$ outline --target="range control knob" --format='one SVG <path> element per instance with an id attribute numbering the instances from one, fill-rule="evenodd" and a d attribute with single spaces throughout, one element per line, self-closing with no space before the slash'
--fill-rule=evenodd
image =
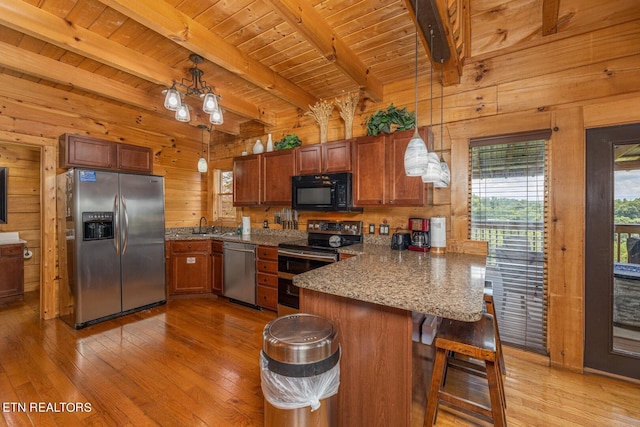
<path id="1" fill-rule="evenodd" d="M 342 237 L 337 235 L 334 235 L 329 238 L 329 245 L 332 247 L 340 247 L 342 244 Z"/>

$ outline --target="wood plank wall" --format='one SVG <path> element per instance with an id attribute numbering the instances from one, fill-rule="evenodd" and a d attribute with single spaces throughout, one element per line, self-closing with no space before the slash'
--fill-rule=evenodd
<path id="1" fill-rule="evenodd" d="M 448 232 L 450 238 L 465 239 L 468 231 L 467 192 L 468 138 L 551 127 L 554 131 L 551 143 L 550 164 L 550 225 L 549 282 L 550 294 L 549 353 L 552 364 L 574 370 L 582 370 L 584 331 L 584 129 L 590 127 L 640 122 L 640 55 L 636 52 L 640 37 L 639 20 L 607 28 L 565 36 L 550 36 L 551 43 L 514 52 L 510 50 L 500 56 L 471 58 L 465 65 L 461 84 L 444 89 L 444 153 L 452 168 L 452 185 L 450 189 L 429 191 L 429 205 L 424 208 L 378 208 L 348 217 L 378 224 L 386 219 L 392 229 L 404 226 L 408 217 L 446 215 Z M 0 117 L 0 140 L 41 147 L 41 170 L 50 178 L 56 168 L 54 151 L 59 134 L 71 132 L 151 147 L 155 153 L 154 172 L 166 178 L 166 223 L 168 227 L 195 226 L 200 216 L 212 217 L 212 173 L 200 175 L 195 168 L 201 151 L 202 132 L 195 127 L 176 122 L 168 112 L 162 111 L 162 96 L 158 94 L 158 113 L 142 111 L 80 96 L 6 75 L 0 75 L 2 110 Z M 306 145 L 319 142 L 319 129 L 311 118 L 298 111 L 277 118 L 277 125 L 267 129 L 251 126 L 236 139 L 221 135 L 212 135 L 209 157 L 211 166 L 230 167 L 233 157 L 251 148 L 258 137 L 264 140 L 269 132 L 277 139 L 288 133 L 297 133 Z M 46 220 L 51 210 L 50 186 L 43 176 L 42 213 L 41 271 L 42 315 L 46 319 L 56 315 L 55 227 Z M 364 135 L 364 119 L 375 110 L 386 108 L 390 103 L 413 110 L 414 86 L 412 80 L 385 85 L 383 103 L 363 101 L 354 121 L 354 136 Z M 429 124 L 429 82 L 427 76 L 419 81 L 419 125 Z M 262 226 L 262 219 L 272 220 L 273 208 L 238 209 L 238 216 L 250 214 L 254 227 Z M 329 141 L 344 138 L 344 128 L 335 110 L 329 125 Z M 435 140 L 440 142 L 439 87 L 436 83 L 434 105 Z"/>

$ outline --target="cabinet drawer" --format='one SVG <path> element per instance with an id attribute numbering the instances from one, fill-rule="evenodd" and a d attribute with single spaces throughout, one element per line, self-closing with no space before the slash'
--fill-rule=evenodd
<path id="1" fill-rule="evenodd" d="M 277 310 L 277 289 L 262 286 L 258 285 L 257 288 L 257 305 L 261 307 L 273 310 Z"/>
<path id="2" fill-rule="evenodd" d="M 223 242 L 221 241 L 213 240 L 212 243 L 212 251 L 218 253 L 222 253 L 223 251 Z"/>
<path id="3" fill-rule="evenodd" d="M 259 272 L 269 273 L 273 274 L 277 274 L 278 270 L 278 265 L 277 261 L 270 261 L 258 260 L 257 263 Z"/>
<path id="4" fill-rule="evenodd" d="M 258 258 L 262 260 L 266 259 L 273 260 L 277 260 L 278 254 L 278 248 L 276 247 L 264 246 L 259 246 L 258 249 Z"/>
<path id="5" fill-rule="evenodd" d="M 195 240 L 191 241 L 172 241 L 172 252 L 209 252 L 210 244 L 210 240 Z"/>
<path id="6" fill-rule="evenodd" d="M 257 276 L 257 281 L 258 285 L 270 286 L 276 288 L 277 288 L 278 284 L 278 279 L 277 275 L 266 274 L 262 273 L 258 273 Z"/>
<path id="7" fill-rule="evenodd" d="M 3 245 L 1 246 L 0 247 L 0 255 L 3 256 L 12 256 L 10 257 L 18 256 L 22 256 L 23 252 L 23 248 L 22 245 Z M 277 272 L 277 267 L 276 270 Z"/>

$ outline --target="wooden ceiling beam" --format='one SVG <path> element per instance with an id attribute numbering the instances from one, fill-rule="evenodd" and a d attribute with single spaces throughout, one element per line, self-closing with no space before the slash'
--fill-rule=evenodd
<path id="1" fill-rule="evenodd" d="M 462 68 L 465 53 L 468 49 L 468 34 L 469 10 L 467 0 L 452 0 L 453 7 L 449 8 L 446 0 L 405 0 L 406 7 L 419 31 L 421 41 L 426 52 L 435 69 L 439 69 L 442 76 L 442 85 L 447 86 L 459 84 L 462 73 Z M 434 47 L 439 43 L 446 44 L 450 56 L 441 63 L 441 58 L 434 58 L 430 46 L 430 35 L 428 29 L 423 27 L 428 22 L 434 22 L 433 18 L 426 18 L 424 14 L 438 14 L 444 33 L 444 40 L 434 40 Z M 420 20 L 415 15 L 416 1 Z"/>
<path id="2" fill-rule="evenodd" d="M 108 78 L 98 75 L 41 55 L 4 43 L 0 43 L 0 65 L 22 73 L 66 86 L 79 89 L 109 99 L 140 108 L 144 110 L 158 112 L 156 95 L 150 94 L 146 91 L 140 90 Z M 214 128 L 226 133 L 239 134 L 239 124 L 226 119 L 224 124 Z M 192 122 L 193 126 L 199 123 Z"/>
<path id="3" fill-rule="evenodd" d="M 560 0 L 543 0 L 542 9 L 542 35 L 545 36 L 557 33 Z"/>
<path id="4" fill-rule="evenodd" d="M 0 3 L 0 24 L 75 53 L 89 58 L 122 71 L 159 85 L 169 87 L 173 81 L 179 81 L 187 75 L 164 64 L 147 57 L 142 58 L 140 53 L 83 28 L 20 0 L 7 0 Z M 225 109 L 238 115 L 271 126 L 275 125 L 275 115 L 264 108 L 256 106 L 235 95 L 224 85 L 216 85 L 216 91 L 222 98 L 221 104 Z M 163 97 L 159 92 L 157 97 L 153 100 L 156 104 L 163 101 Z"/>
<path id="5" fill-rule="evenodd" d="M 186 15 L 178 11 L 167 2 L 154 0 L 99 0 L 100 2 L 147 27 L 191 51 L 282 99 L 300 108 L 306 109 L 317 102 L 317 98 L 307 92 L 258 61 L 252 58 Z"/>
<path id="6" fill-rule="evenodd" d="M 383 95 L 383 86 L 379 80 L 342 39 L 336 35 L 331 27 L 316 10 L 310 2 L 302 0 L 263 0 L 275 10 L 315 48 L 323 57 L 336 66 L 345 74 L 355 81 L 371 100 L 378 102 L 382 101 Z"/>

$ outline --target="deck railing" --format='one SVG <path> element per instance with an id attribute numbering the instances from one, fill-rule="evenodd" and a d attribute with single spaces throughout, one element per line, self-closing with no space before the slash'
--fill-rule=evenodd
<path id="1" fill-rule="evenodd" d="M 629 262 L 626 242 L 629 237 L 640 237 L 640 224 L 614 224 L 614 254 L 615 262 Z"/>

